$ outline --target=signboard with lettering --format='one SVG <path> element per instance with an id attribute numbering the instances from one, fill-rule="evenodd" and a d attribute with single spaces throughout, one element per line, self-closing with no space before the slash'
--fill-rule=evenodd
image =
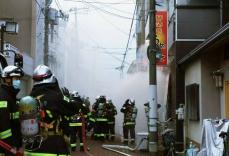
<path id="1" fill-rule="evenodd" d="M 167 39 L 167 30 L 168 26 L 167 17 L 167 12 L 165 11 L 157 11 L 156 14 L 156 42 L 159 47 L 160 47 L 161 51 L 161 57 L 158 61 L 157 59 L 157 65 L 167 65 L 168 61 L 168 56 Z"/>

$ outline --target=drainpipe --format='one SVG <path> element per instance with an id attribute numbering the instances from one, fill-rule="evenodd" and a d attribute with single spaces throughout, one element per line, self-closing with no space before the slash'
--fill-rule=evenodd
<path id="1" fill-rule="evenodd" d="M 157 136 L 157 122 L 158 118 L 157 113 L 157 93 L 156 74 L 156 36 L 155 25 L 156 21 L 155 16 L 155 0 L 150 0 L 149 3 L 149 39 L 150 39 L 148 48 L 147 49 L 147 54 L 149 61 L 149 124 L 148 122 L 149 126 L 149 150 L 150 156 L 156 156 L 157 154 L 158 139 Z"/>
<path id="2" fill-rule="evenodd" d="M 0 48 L 1 52 L 2 53 L 3 53 L 4 47 L 4 32 L 5 26 L 4 25 L 0 25 L 1 29 L 1 50 Z"/>
<path id="3" fill-rule="evenodd" d="M 220 7 L 220 27 L 222 27 L 224 25 L 223 20 L 223 0 L 220 0 L 220 5 L 219 3 Z"/>

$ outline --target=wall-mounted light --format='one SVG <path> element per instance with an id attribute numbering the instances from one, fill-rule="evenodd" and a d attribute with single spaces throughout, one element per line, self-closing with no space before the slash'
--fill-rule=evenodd
<path id="1" fill-rule="evenodd" d="M 221 70 L 217 70 L 212 72 L 212 77 L 215 82 L 215 86 L 219 88 L 223 88 L 223 82 L 224 74 L 225 73 L 221 72 Z"/>
<path id="2" fill-rule="evenodd" d="M 17 34 L 19 29 L 19 27 L 18 23 L 9 21 L 6 21 L 5 28 L 4 32 L 11 34 Z"/>

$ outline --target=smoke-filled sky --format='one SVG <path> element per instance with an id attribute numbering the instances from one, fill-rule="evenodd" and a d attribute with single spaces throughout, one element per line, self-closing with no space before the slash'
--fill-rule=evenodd
<path id="1" fill-rule="evenodd" d="M 102 3 L 86 3 L 89 1 L 75 1 L 59 0 L 57 1 L 53 1 L 53 6 L 63 10 L 69 14 L 69 20 L 66 22 L 60 21 L 58 35 L 61 42 L 57 42 L 57 45 L 59 53 L 63 53 L 59 59 L 64 60 L 65 72 L 63 79 L 64 84 L 61 85 L 66 86 L 72 90 L 76 90 L 83 94 L 94 98 L 96 95 L 105 94 L 108 90 L 112 89 L 111 86 L 119 82 L 121 72 L 115 68 L 120 67 L 125 52 L 131 25 L 131 19 L 133 15 L 135 4 L 134 0 L 127 0 L 123 1 L 117 0 L 98 1 Z M 135 32 L 135 20 L 134 22 L 130 39 L 129 49 L 127 53 L 126 62 L 129 64 L 125 64 L 124 73 L 125 74 L 129 65 L 135 58 L 136 52 L 135 45 L 136 39 L 134 34 Z M 60 5 L 57 5 L 58 1 Z"/>

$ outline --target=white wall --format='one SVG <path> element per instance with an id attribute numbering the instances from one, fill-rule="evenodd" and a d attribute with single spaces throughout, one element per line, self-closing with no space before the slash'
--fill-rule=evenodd
<path id="1" fill-rule="evenodd" d="M 201 62 L 199 58 L 198 60 L 194 61 L 188 65 L 185 71 L 185 86 L 195 83 L 199 84 L 199 90 L 200 88 L 199 94 L 200 92 L 199 98 L 200 96 L 200 107 L 201 105 L 202 101 L 201 94 Z M 185 136 L 187 139 L 187 137 L 199 143 L 201 142 L 201 122 L 200 122 L 202 118 L 202 107 L 198 108 L 200 109 L 200 121 L 190 121 L 186 120 L 185 127 Z"/>

